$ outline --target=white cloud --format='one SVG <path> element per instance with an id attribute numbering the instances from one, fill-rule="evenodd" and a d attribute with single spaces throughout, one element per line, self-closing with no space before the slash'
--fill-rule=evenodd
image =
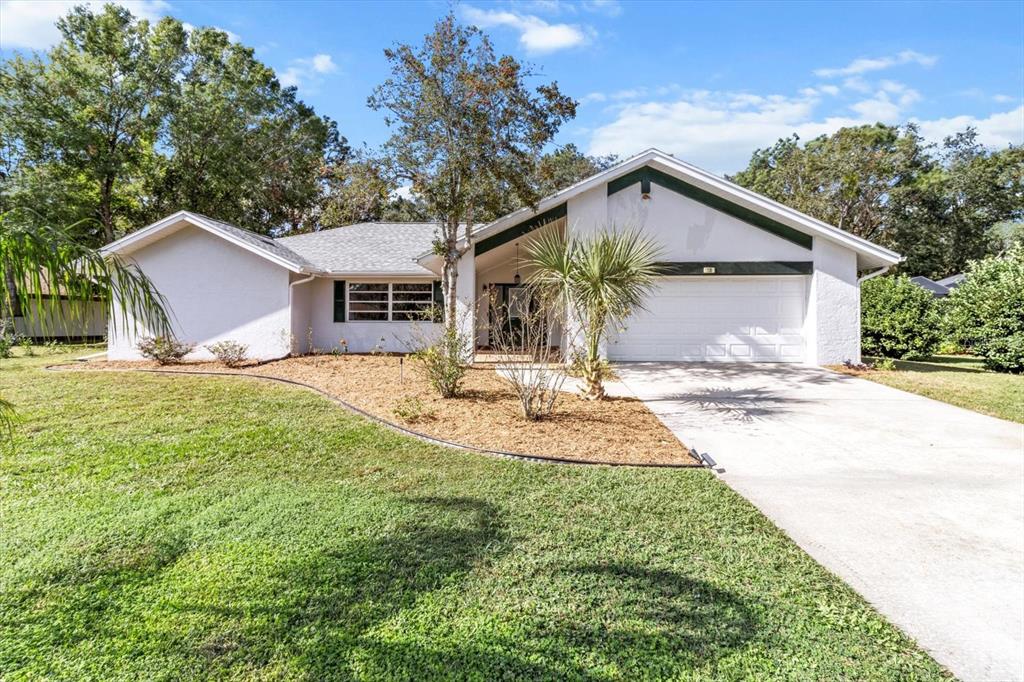
<path id="1" fill-rule="evenodd" d="M 506 27 L 518 30 L 520 43 L 528 52 L 540 54 L 584 45 L 592 32 L 577 25 L 563 23 L 551 24 L 536 16 L 530 15 L 523 15 L 501 10 L 485 10 L 466 5 L 463 10 L 463 14 L 468 21 L 481 28 Z"/>
<path id="2" fill-rule="evenodd" d="M 622 12 L 622 8 L 621 3 L 617 0 L 584 0 L 581 4 L 584 10 L 589 12 L 600 13 L 610 17 L 618 17 Z"/>
<path id="3" fill-rule="evenodd" d="M 159 19 L 171 6 L 164 0 L 0 0 L 0 49 L 24 49 L 43 50 L 57 43 L 61 37 L 54 23 L 77 5 L 85 5 L 95 12 L 101 11 L 104 4 L 116 4 L 127 8 L 137 17 L 151 21 Z"/>
<path id="4" fill-rule="evenodd" d="M 590 131 L 588 154 L 616 154 L 627 156 L 650 147 L 656 147 L 697 165 L 719 173 L 734 172 L 746 166 L 753 150 L 771 145 L 780 138 L 796 133 L 804 140 L 833 132 L 842 127 L 884 122 L 894 124 L 907 120 L 906 108 L 920 97 L 915 90 L 894 82 L 886 82 L 870 97 L 853 103 L 847 112 L 823 115 L 817 111 L 822 99 L 817 93 L 801 92 L 794 96 L 702 91 L 692 92 L 668 102 L 651 101 L 625 103 L 616 108 L 614 121 Z M 982 118 L 963 116 L 933 120 L 916 120 L 925 138 L 936 141 L 969 125 L 977 127 L 983 144 L 1000 147 L 1024 143 L 1024 106 L 1015 110 Z"/>
<path id="5" fill-rule="evenodd" d="M 912 119 L 919 126 L 921 134 L 927 139 L 937 141 L 962 130 L 969 126 L 976 128 L 979 134 L 979 141 L 986 146 L 1001 148 L 1012 144 L 1019 145 L 1024 144 L 1024 104 L 1013 110 L 1001 113 L 996 113 L 984 118 L 979 118 L 965 115 L 931 120 Z"/>
<path id="6" fill-rule="evenodd" d="M 1001 94 L 997 94 L 992 96 L 992 100 L 998 103 L 1011 103 L 1016 102 L 1020 100 L 1020 98 Z"/>
<path id="7" fill-rule="evenodd" d="M 332 58 L 329 54 L 320 53 L 311 58 L 311 66 L 315 72 L 323 74 L 335 72 L 337 67 Z"/>
<path id="8" fill-rule="evenodd" d="M 311 57 L 293 59 L 286 68 L 278 74 L 278 80 L 283 87 L 302 87 L 311 90 L 321 83 L 324 75 L 337 71 L 337 65 L 329 54 L 319 53 Z"/>
<path id="9" fill-rule="evenodd" d="M 929 67 L 936 63 L 938 57 L 922 54 L 912 50 L 904 50 L 894 55 L 872 58 L 857 58 L 844 67 L 832 68 L 821 68 L 814 71 L 815 75 L 826 78 L 841 76 L 853 76 L 873 71 L 888 69 L 892 67 L 911 63 Z"/>

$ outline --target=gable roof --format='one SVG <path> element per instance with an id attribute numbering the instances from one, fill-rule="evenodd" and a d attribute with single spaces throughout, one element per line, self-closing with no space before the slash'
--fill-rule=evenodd
<path id="1" fill-rule="evenodd" d="M 318 270 L 315 265 L 281 244 L 279 241 L 200 214 L 187 211 L 179 211 L 107 245 L 100 250 L 103 254 L 128 254 L 160 239 L 170 232 L 176 231 L 183 224 L 191 225 L 235 244 L 253 253 L 296 273 L 312 273 Z"/>
<path id="2" fill-rule="evenodd" d="M 937 297 L 943 297 L 949 294 L 949 289 L 940 282 L 936 282 L 925 276 L 916 276 L 910 278 L 910 281 Z"/>
<path id="3" fill-rule="evenodd" d="M 365 223 L 274 239 L 194 212 L 179 211 L 103 247 L 102 253 L 127 255 L 166 236 L 187 224 L 222 238 L 293 272 L 304 274 L 361 276 L 433 276 L 435 274 L 418 263 L 415 257 L 432 246 L 436 227 L 435 223 Z"/>
<path id="4" fill-rule="evenodd" d="M 324 273 L 353 275 L 358 274 L 408 276 L 435 276 L 415 260 L 418 255 L 431 248 L 436 232 L 436 225 L 432 223 L 363 223 L 342 227 L 279 238 L 277 243 L 313 263 Z"/>
<path id="5" fill-rule="evenodd" d="M 955 288 L 957 286 L 965 279 L 965 274 L 959 273 L 937 280 L 937 283 L 949 289 Z"/>
<path id="6" fill-rule="evenodd" d="M 903 259 L 899 254 L 804 214 L 697 167 L 679 160 L 657 149 L 649 149 L 602 172 L 594 175 L 541 200 L 535 208 L 523 208 L 475 229 L 473 235 L 476 241 L 492 236 L 550 210 L 587 191 L 604 185 L 644 167 L 649 167 L 684 181 L 701 191 L 727 201 L 743 210 L 753 212 L 807 235 L 827 239 L 855 251 L 864 267 L 878 267 L 895 265 Z M 420 261 L 429 258 L 430 253 L 420 253 Z"/>

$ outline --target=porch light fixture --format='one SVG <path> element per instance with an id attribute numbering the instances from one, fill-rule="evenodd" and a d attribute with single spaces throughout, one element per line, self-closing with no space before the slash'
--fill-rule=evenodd
<path id="1" fill-rule="evenodd" d="M 521 277 L 519 271 L 519 246 L 517 241 L 516 244 L 516 271 L 514 276 L 513 281 L 515 285 L 519 285 L 521 281 Z"/>

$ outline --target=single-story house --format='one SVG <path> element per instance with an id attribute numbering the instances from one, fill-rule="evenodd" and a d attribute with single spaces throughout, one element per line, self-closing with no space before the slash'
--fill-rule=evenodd
<path id="1" fill-rule="evenodd" d="M 648 150 L 525 208 L 473 229 L 471 246 L 460 261 L 457 288 L 459 319 L 481 348 L 488 346 L 488 299 L 512 300 L 529 273 L 522 259 L 522 245 L 545 229 L 578 235 L 609 229 L 639 228 L 663 248 L 664 274 L 644 310 L 636 311 L 624 327 L 611 332 L 605 355 L 615 361 L 759 361 L 828 364 L 860 360 L 860 281 L 900 262 L 900 255 L 803 214 L 657 150 Z M 196 344 L 194 358 L 209 357 L 203 346 L 225 338 L 248 344 L 252 357 L 267 359 L 315 348 L 326 350 L 342 346 L 353 352 L 408 351 L 416 318 L 440 298 L 441 259 L 432 253 L 435 225 L 427 223 L 368 223 L 279 238 L 266 237 L 183 210 L 108 245 L 105 252 L 134 260 L 169 302 L 178 338 Z M 146 332 L 122 328 L 108 337 L 110 359 L 138 359 L 137 338 Z M 550 342 L 565 349 L 574 342 L 567 331 L 556 330 Z"/>
<path id="2" fill-rule="evenodd" d="M 97 298 L 85 304 L 70 305 L 64 292 L 52 289 L 44 279 L 38 299 L 34 296 L 23 306 L 15 306 L 13 318 L 15 332 L 18 336 L 31 338 L 36 342 L 53 340 L 66 341 L 97 341 L 106 337 L 107 325 L 107 307 L 104 301 Z"/>

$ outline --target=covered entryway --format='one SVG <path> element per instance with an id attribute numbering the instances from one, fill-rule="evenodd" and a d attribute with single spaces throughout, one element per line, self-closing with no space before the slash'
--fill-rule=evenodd
<path id="1" fill-rule="evenodd" d="M 615 330 L 610 334 L 608 357 L 613 360 L 628 361 L 804 362 L 805 357 L 803 329 L 806 306 L 807 276 L 752 276 L 744 277 L 664 277 L 657 293 L 647 298 L 646 311 L 639 311 L 627 321 L 625 331 Z"/>

